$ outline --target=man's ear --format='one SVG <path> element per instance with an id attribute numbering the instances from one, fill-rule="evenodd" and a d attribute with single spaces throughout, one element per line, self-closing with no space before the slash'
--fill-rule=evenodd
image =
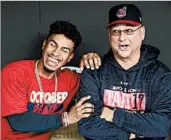
<path id="1" fill-rule="evenodd" d="M 142 27 L 141 27 L 140 31 L 142 40 L 146 39 L 145 38 L 145 26 L 144 26 Z"/>
<path id="2" fill-rule="evenodd" d="M 69 57 L 68 61 L 69 63 L 74 56 L 74 53 L 72 53 Z"/>
<path id="3" fill-rule="evenodd" d="M 42 50 L 44 50 L 47 42 L 46 38 L 43 42 L 42 46 Z"/>

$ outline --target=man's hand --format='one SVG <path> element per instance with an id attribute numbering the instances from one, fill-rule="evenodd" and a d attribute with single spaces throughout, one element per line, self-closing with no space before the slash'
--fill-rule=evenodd
<path id="1" fill-rule="evenodd" d="M 96 67 L 96 69 L 100 68 L 98 67 L 101 66 L 101 60 L 100 56 L 96 53 L 86 53 L 88 54 L 84 54 L 81 59 L 80 66 L 81 72 L 84 68 L 85 67 L 89 69 L 90 67 L 93 71 Z"/>
<path id="2" fill-rule="evenodd" d="M 113 122 L 113 116 L 114 110 L 110 109 L 107 107 L 103 107 L 103 110 L 101 115 L 100 116 L 100 117 L 105 119 L 106 121 Z"/>
<path id="3" fill-rule="evenodd" d="M 136 138 L 135 134 L 131 133 L 129 138 L 130 140 Z"/>
<path id="4" fill-rule="evenodd" d="M 69 123 L 72 124 L 77 123 L 80 119 L 89 117 L 90 116 L 93 111 L 94 113 L 94 105 L 93 105 L 89 103 L 83 103 L 87 100 L 90 99 L 90 96 L 86 96 L 86 97 L 81 98 L 77 104 L 73 106 L 69 112 L 68 111 L 68 115 Z"/>

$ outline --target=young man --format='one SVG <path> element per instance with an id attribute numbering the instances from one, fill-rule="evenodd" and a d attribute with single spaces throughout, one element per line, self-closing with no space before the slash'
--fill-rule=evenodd
<path id="1" fill-rule="evenodd" d="M 72 107 L 67 114 L 66 110 L 73 97 L 75 96 L 79 86 L 80 79 L 78 74 L 69 70 L 61 70 L 62 65 L 63 66 L 73 58 L 75 49 L 80 45 L 82 39 L 80 34 L 76 27 L 70 23 L 63 21 L 57 21 L 51 25 L 48 37 L 44 41 L 42 47 L 42 56 L 40 60 L 23 60 L 11 63 L 5 66 L 2 70 L 1 77 L 2 75 L 2 126 L 1 124 L 2 132 L 2 139 L 13 140 L 13 139 L 32 140 L 48 140 L 51 134 L 51 130 L 52 130 L 78 122 L 81 118 L 88 117 L 93 110 L 93 105 L 89 103 L 83 103 L 91 97 L 87 96 L 82 98 L 76 105 Z M 91 59 L 95 58 L 95 62 L 97 62 L 98 58 L 96 54 L 90 53 L 90 55 L 83 56 Z M 83 66 L 83 63 L 80 65 Z"/>
<path id="2" fill-rule="evenodd" d="M 109 23 L 107 27 L 111 49 L 109 51 L 102 59 L 102 65 L 98 70 L 92 71 L 87 69 L 83 71 L 81 79 L 79 95 L 82 97 L 90 95 L 91 96 L 90 103 L 94 104 L 94 113 L 88 118 L 83 119 L 79 121 L 79 133 L 87 139 L 100 140 L 128 140 L 129 138 L 151 140 L 165 140 L 165 137 L 169 135 L 169 131 L 171 112 L 171 73 L 168 67 L 158 60 L 157 59 L 160 52 L 157 48 L 142 43 L 145 37 L 145 28 L 142 22 L 141 12 L 139 10 L 135 5 L 129 4 L 121 4 L 111 8 L 109 12 Z"/>

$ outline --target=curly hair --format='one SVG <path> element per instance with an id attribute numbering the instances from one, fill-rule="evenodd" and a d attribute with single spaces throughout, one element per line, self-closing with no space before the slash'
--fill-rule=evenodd
<path id="1" fill-rule="evenodd" d="M 80 33 L 76 27 L 76 26 L 70 23 L 71 22 L 63 21 L 58 21 L 57 19 L 57 21 L 53 23 L 49 26 L 50 28 L 49 33 L 47 38 L 53 34 L 62 34 L 66 36 L 67 38 L 71 39 L 74 43 L 74 52 L 81 43 L 82 39 L 82 38 Z"/>

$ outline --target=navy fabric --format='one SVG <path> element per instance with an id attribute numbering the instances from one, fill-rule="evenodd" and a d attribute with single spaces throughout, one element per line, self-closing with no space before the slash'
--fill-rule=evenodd
<path id="1" fill-rule="evenodd" d="M 118 20 L 130 20 L 138 22 L 142 24 L 142 21 L 140 19 L 142 18 L 141 13 L 137 6 L 133 4 L 119 4 L 121 5 L 113 6 L 109 11 L 109 24 Z M 124 7 L 126 7 L 125 11 L 126 13 L 124 17 L 120 18 L 117 16 L 118 11 Z"/>
<path id="2" fill-rule="evenodd" d="M 24 113 L 11 115 L 7 117 L 10 125 L 11 126 L 13 130 L 23 132 L 43 132 L 58 128 L 62 126 L 62 119 L 61 114 L 47 115 L 38 114 L 33 112 L 33 106 L 35 106 L 31 103 L 29 103 L 28 106 L 28 112 L 26 112 Z"/>
<path id="3" fill-rule="evenodd" d="M 157 48 L 149 45 L 142 45 L 141 50 L 141 56 L 139 62 L 134 66 L 127 70 L 123 69 L 117 62 L 114 58 L 111 49 L 102 59 L 102 66 L 98 70 L 92 71 L 88 69 L 84 70 L 81 76 L 81 82 L 79 94 L 79 98 L 89 95 L 91 96 L 90 102 L 95 105 L 95 111 L 92 116 L 86 119 L 82 119 L 79 123 L 79 133 L 83 136 L 95 140 L 124 140 L 129 139 L 129 134 L 132 133 L 136 134 L 137 137 L 144 137 L 144 139 L 155 140 L 163 140 L 169 134 L 169 130 L 171 113 L 171 73 L 168 67 L 167 67 L 161 62 L 157 59 L 160 52 Z M 104 100 L 104 89 L 111 89 L 111 86 L 121 86 L 124 90 L 124 88 L 131 89 L 140 89 L 145 95 L 145 108 L 143 113 L 138 111 L 132 112 L 123 108 L 116 108 L 113 119 L 113 123 L 109 123 L 103 119 L 98 116 L 102 113 L 102 108 L 104 105 L 103 98 Z M 121 85 L 121 80 L 122 82 L 130 83 L 127 85 Z"/>

